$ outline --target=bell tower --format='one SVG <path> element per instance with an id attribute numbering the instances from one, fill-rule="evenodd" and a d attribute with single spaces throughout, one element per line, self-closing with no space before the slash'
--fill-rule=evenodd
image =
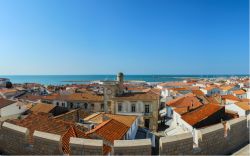
<path id="1" fill-rule="evenodd" d="M 124 74 L 121 72 L 117 74 L 117 78 L 118 88 L 118 94 L 122 94 L 124 89 L 124 85 L 123 87 L 124 81 Z"/>

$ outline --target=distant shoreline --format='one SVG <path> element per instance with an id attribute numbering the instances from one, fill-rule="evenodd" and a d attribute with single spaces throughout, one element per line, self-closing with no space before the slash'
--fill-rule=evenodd
<path id="1" fill-rule="evenodd" d="M 8 78 L 13 83 L 37 83 L 47 85 L 56 85 L 77 84 L 85 84 L 92 81 L 97 81 L 114 80 L 116 79 L 116 75 L 35 75 L 37 76 L 28 75 L 16 76 L 18 75 L 13 76 L 9 75 L 2 75 L 0 78 Z M 249 77 L 249 75 L 125 75 L 125 81 L 129 82 L 134 81 L 139 81 L 137 82 L 144 81 L 150 83 L 163 82 L 178 81 L 182 81 L 185 79 L 197 79 L 202 78 L 200 79 L 215 78 L 219 78 L 240 77 Z"/>

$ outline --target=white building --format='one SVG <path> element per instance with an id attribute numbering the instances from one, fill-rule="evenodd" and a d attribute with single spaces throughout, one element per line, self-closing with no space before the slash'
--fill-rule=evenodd
<path id="1" fill-rule="evenodd" d="M 20 114 L 24 112 L 28 109 L 26 105 L 20 102 L 16 101 L 9 100 L 1 98 L 0 101 L 0 117 L 7 117 L 9 116 L 16 115 Z"/>
<path id="2" fill-rule="evenodd" d="M 247 93 L 247 99 L 250 99 L 250 89 L 247 89 L 246 95 Z"/>
<path id="3" fill-rule="evenodd" d="M 214 94 L 220 94 L 221 90 L 219 88 L 213 87 L 208 87 L 200 89 L 204 94 L 210 96 Z"/>
<path id="4" fill-rule="evenodd" d="M 234 90 L 236 91 L 232 91 L 232 94 L 240 99 L 246 99 L 247 97 L 247 93 L 243 90 Z"/>
<path id="5" fill-rule="evenodd" d="M 235 102 L 237 103 L 233 103 L 226 105 L 225 106 L 226 109 L 229 110 L 237 112 L 239 116 L 248 116 L 246 115 L 250 114 L 250 103 L 248 102 Z"/>

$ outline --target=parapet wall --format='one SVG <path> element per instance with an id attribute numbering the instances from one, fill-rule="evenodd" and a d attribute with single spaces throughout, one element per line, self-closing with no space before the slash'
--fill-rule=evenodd
<path id="1" fill-rule="evenodd" d="M 225 124 L 218 124 L 201 129 L 198 130 L 198 143 L 194 145 L 194 139 L 192 133 L 187 133 L 179 135 L 160 138 L 159 145 L 159 154 L 162 155 L 196 155 L 209 155 L 230 154 L 249 142 L 249 129 L 246 117 L 242 117 L 229 121 Z M 39 155 L 62 155 L 62 144 L 61 136 L 44 132 L 36 131 L 32 134 L 30 134 L 28 129 L 23 127 L 22 127 L 5 122 L 0 127 L 0 150 L 3 154 L 20 155 L 38 154 Z M 142 139 L 140 140 L 115 140 L 112 148 L 111 146 L 111 155 L 151 155 L 151 139 Z M 103 155 L 103 140 L 87 139 L 77 138 L 71 137 L 69 144 L 70 155 Z M 30 135 L 33 135 L 33 140 L 30 140 Z"/>
<path id="2" fill-rule="evenodd" d="M 29 132 L 27 128 L 26 128 L 11 124 L 4 122 L 0 130 L 0 151 L 4 152 L 4 154 L 11 154 L 15 155 L 20 154 L 30 154 L 27 149 L 27 152 L 26 150 L 26 146 L 28 143 L 28 138 Z"/>
<path id="3" fill-rule="evenodd" d="M 151 140 L 149 139 L 140 139 L 138 140 L 115 140 L 114 143 L 114 149 L 112 154 L 117 155 L 151 155 Z"/>
<path id="4" fill-rule="evenodd" d="M 201 155 L 213 155 L 226 154 L 230 154 L 242 146 L 249 142 L 249 129 L 246 117 L 241 117 L 236 119 L 228 121 L 226 124 L 218 124 L 201 129 L 198 130 L 200 134 L 196 137 L 199 137 L 198 141 L 198 145 L 194 146 L 193 142 L 193 134 L 189 133 L 173 136 L 164 137 L 160 138 L 159 146 L 159 155 L 173 155 L 177 154 L 194 155 L 194 154 Z"/>
<path id="5" fill-rule="evenodd" d="M 62 144 L 61 136 L 59 135 L 37 131 L 30 135 L 28 128 L 18 126 L 4 121 L 0 128 L 0 150 L 3 154 L 16 155 L 63 155 L 62 148 Z M 120 154 L 129 155 L 127 154 L 139 155 L 143 154 L 150 155 L 151 153 L 151 143 L 150 139 L 144 139 L 140 140 L 116 140 L 112 149 L 111 153 L 116 155 Z M 70 155 L 103 155 L 103 140 L 89 139 L 77 138 L 71 137 L 69 143 Z M 31 135 L 33 135 L 33 140 L 30 140 Z"/>
<path id="6" fill-rule="evenodd" d="M 151 155 L 151 140 L 149 139 L 140 139 L 136 140 L 115 140 L 114 143 L 113 154 L 116 155 Z"/>
<path id="7" fill-rule="evenodd" d="M 101 140 L 86 139 L 78 138 L 71 137 L 70 140 L 70 146 L 71 152 L 69 152 L 73 155 L 102 155 L 103 153 L 103 141 Z"/>

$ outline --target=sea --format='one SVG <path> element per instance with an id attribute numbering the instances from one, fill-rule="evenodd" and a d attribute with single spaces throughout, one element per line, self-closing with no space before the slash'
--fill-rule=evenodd
<path id="1" fill-rule="evenodd" d="M 116 75 L 0 75 L 0 78 L 9 78 L 12 83 L 37 83 L 45 85 L 56 85 L 75 84 L 85 84 L 91 82 L 89 81 L 110 80 L 114 80 L 116 79 Z M 125 75 L 125 81 L 135 81 L 156 82 L 162 82 L 177 81 L 181 81 L 185 79 L 210 78 L 221 78 L 236 77 L 234 76 L 241 77 L 245 77 L 249 75 Z"/>

